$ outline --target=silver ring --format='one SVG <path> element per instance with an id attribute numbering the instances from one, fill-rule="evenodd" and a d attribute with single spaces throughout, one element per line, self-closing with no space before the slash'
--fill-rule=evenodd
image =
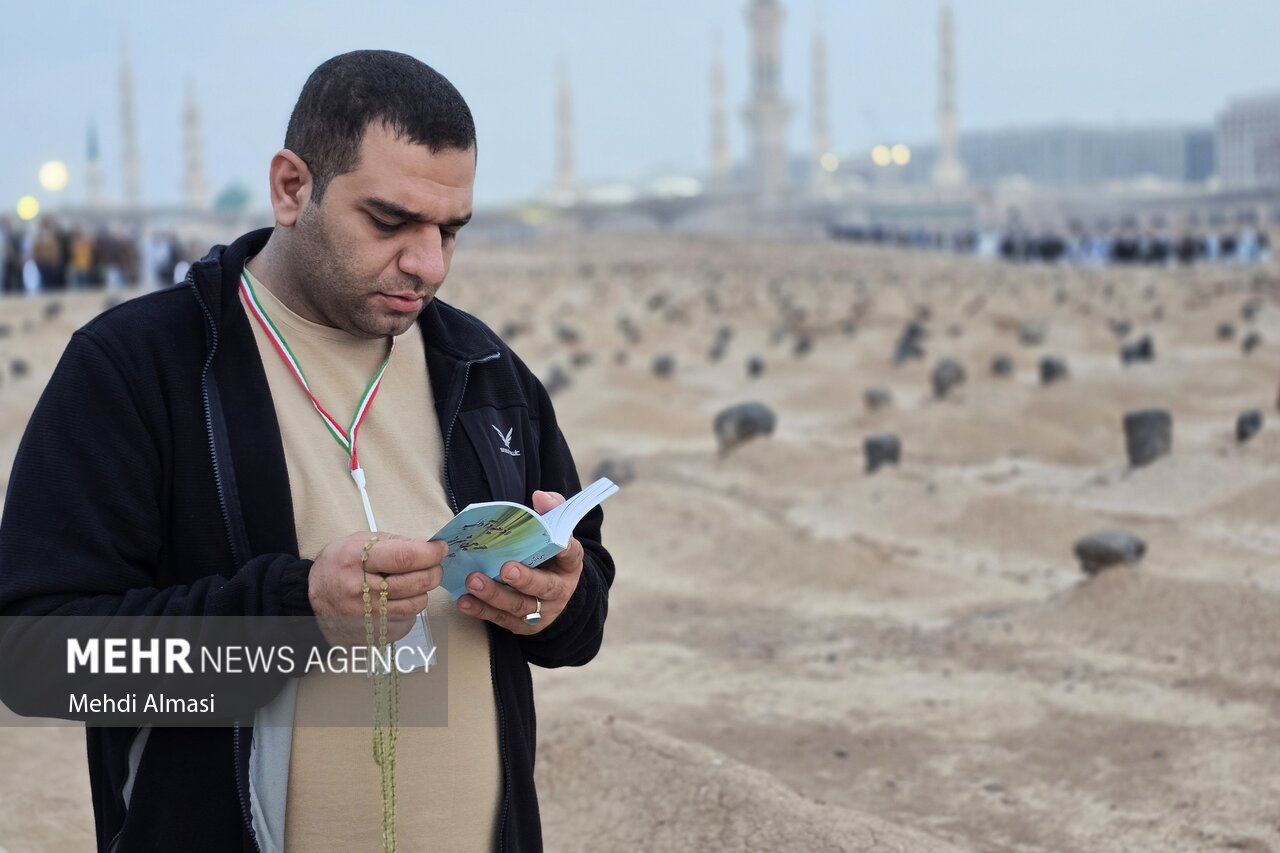
<path id="1" fill-rule="evenodd" d="M 523 617 L 524 622 L 530 626 L 535 626 L 539 624 L 541 620 L 541 600 L 535 598 L 536 604 L 536 608 L 534 612 L 527 614 Z"/>

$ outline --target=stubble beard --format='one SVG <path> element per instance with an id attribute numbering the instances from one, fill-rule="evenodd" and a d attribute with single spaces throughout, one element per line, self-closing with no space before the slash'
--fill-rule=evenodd
<path id="1" fill-rule="evenodd" d="M 353 269 L 354 251 L 334 239 L 326 227 L 323 213 L 318 205 L 309 206 L 299 219 L 293 235 L 290 265 L 295 272 L 294 285 L 297 296 L 321 322 L 359 337 L 376 338 L 403 334 L 416 320 L 416 316 L 386 314 L 373 309 L 374 294 L 383 289 L 377 278 L 365 284 Z M 425 305 L 434 294 L 428 294 Z"/>

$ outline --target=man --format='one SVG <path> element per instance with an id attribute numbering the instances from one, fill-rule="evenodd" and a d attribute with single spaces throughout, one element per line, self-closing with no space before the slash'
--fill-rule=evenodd
<path id="1" fill-rule="evenodd" d="M 385 577 L 388 612 L 400 634 L 425 606 L 431 626 L 449 626 L 448 728 L 400 729 L 391 841 L 383 833 L 385 799 L 370 751 L 370 728 L 291 726 L 333 698 L 344 684 L 323 675 L 292 679 L 264 714 L 285 726 L 87 730 L 99 850 L 539 850 L 541 839 L 533 776 L 535 724 L 529 666 L 581 665 L 599 649 L 614 564 L 600 543 L 601 511 L 587 515 L 567 549 L 538 570 L 508 564 L 503 585 L 476 574 L 455 607 L 439 585 L 444 544 L 425 539 L 467 503 L 503 498 L 547 510 L 581 487 L 545 390 L 520 360 L 482 322 L 433 298 L 447 275 L 457 235 L 471 215 L 476 146 L 471 112 L 452 84 L 429 67 L 403 54 L 362 50 L 324 62 L 307 80 L 290 119 L 283 148 L 270 162 L 270 188 L 275 227 L 214 248 L 177 287 L 134 299 L 106 312 L 74 335 L 34 414 L 19 450 L 0 528 L 0 613 L 311 616 L 323 626 L 364 613 L 361 579 Z M 412 674 L 400 677 L 402 691 L 425 690 Z"/>

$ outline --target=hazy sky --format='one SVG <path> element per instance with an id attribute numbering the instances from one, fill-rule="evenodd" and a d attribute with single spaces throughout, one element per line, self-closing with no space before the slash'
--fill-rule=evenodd
<path id="1" fill-rule="evenodd" d="M 306 76 L 320 61 L 346 50 L 378 47 L 409 52 L 436 67 L 458 86 L 476 115 L 481 150 L 476 192 L 481 203 L 532 197 L 547 187 L 553 175 L 555 67 L 567 61 L 573 83 L 578 171 L 583 179 L 640 178 L 666 172 L 701 172 L 708 162 L 708 64 L 717 31 L 725 53 L 733 155 L 741 158 L 746 143 L 738 108 L 746 96 L 748 39 L 741 0 L 469 0 L 441 3 L 430 0 L 227 0 L 199 5 L 183 0 L 6 0 L 0 20 L 0 211 L 8 212 L 25 192 L 53 202 L 35 180 L 40 162 L 57 157 L 71 166 L 70 201 L 84 198 L 85 128 L 98 122 L 109 194 L 119 197 L 118 66 L 124 37 L 129 39 L 136 85 L 145 200 L 168 203 L 179 199 L 182 167 L 181 113 L 184 85 L 194 85 L 203 108 L 206 170 L 214 190 L 241 179 L 262 203 L 268 160 L 281 144 L 289 111 Z M 960 128 L 989 128 L 1051 121 L 1208 123 L 1229 97 L 1280 89 L 1280 0 L 955 0 Z M 936 95 L 936 0 L 797 0 L 785 3 L 783 83 L 797 111 L 790 125 L 793 148 L 807 150 L 811 37 L 821 8 L 828 48 L 831 138 L 836 151 L 853 151 L 877 142 L 922 141 L 933 136 Z"/>

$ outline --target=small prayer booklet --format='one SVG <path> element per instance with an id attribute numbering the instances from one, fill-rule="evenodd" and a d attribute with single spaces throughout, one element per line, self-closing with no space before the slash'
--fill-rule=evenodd
<path id="1" fill-rule="evenodd" d="M 465 582 L 470 573 L 478 571 L 499 580 L 500 569 L 506 562 L 513 561 L 535 567 L 566 548 L 576 526 L 587 513 L 618 491 L 618 486 L 606 478 L 601 478 L 544 515 L 540 515 L 528 507 L 512 502 L 500 501 L 469 504 L 431 539 L 447 541 L 450 550 L 443 563 L 444 572 L 442 584 L 455 601 L 467 592 Z"/>

